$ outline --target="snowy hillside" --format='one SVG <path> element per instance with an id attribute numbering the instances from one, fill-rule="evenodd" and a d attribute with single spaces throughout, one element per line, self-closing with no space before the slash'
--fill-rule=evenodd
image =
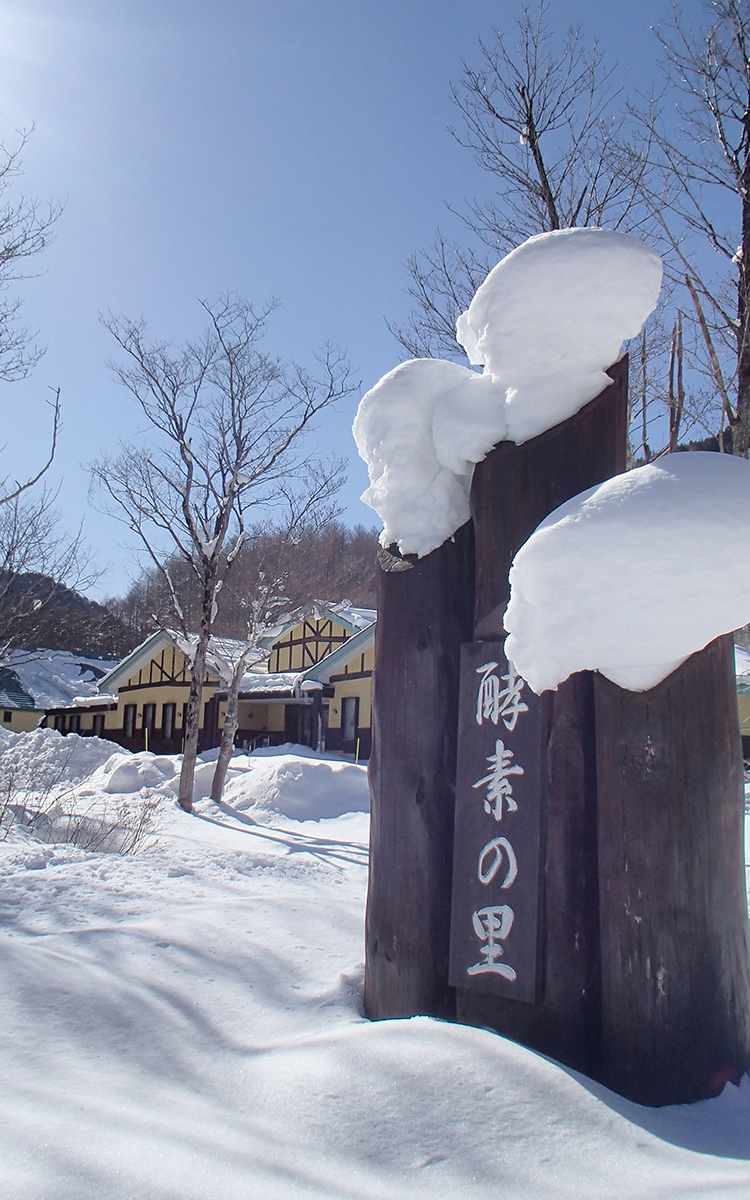
<path id="1" fill-rule="evenodd" d="M 162 805 L 157 845 L 128 858 L 40 840 L 28 826 L 8 822 L 0 846 L 0 972 L 2 1115 L 0 1126 L 0 1195 L 9 1200 L 398 1200 L 615 1200 L 744 1200 L 750 1193 L 750 1083 L 727 1088 L 719 1099 L 681 1109 L 645 1110 L 491 1033 L 425 1019 L 369 1024 L 361 1009 L 368 825 L 365 768 L 292 748 L 236 760 L 224 804 L 200 801 L 188 817 L 174 805 L 174 759 L 126 753 L 106 742 L 41 732 L 2 736 L 0 772 L 6 780 L 24 762 L 44 763 L 47 780 L 64 791 L 60 805 L 78 803 L 94 814 L 115 803 L 133 813 L 146 802 Z"/>

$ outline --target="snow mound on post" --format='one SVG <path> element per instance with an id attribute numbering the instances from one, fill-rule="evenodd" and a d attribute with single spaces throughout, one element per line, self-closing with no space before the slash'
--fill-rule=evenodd
<path id="1" fill-rule="evenodd" d="M 469 491 L 474 466 L 505 433 L 501 402 L 490 376 L 443 360 L 420 359 L 405 362 L 380 380 L 362 399 L 352 428 L 360 455 L 367 462 L 371 485 L 361 497 L 383 519 L 382 545 L 397 543 L 401 552 L 423 556 L 441 544 L 469 519 Z"/>
<path id="2" fill-rule="evenodd" d="M 657 303 L 662 277 L 661 258 L 642 242 L 626 235 L 602 229 L 571 229 L 535 236 L 507 255 L 490 273 L 477 292 L 467 312 L 457 319 L 457 335 L 472 363 L 483 366 L 504 392 L 508 439 L 520 444 L 567 419 L 610 384 L 606 369 L 620 358 L 623 342 L 635 336 Z"/>
<path id="3" fill-rule="evenodd" d="M 620 356 L 623 342 L 636 335 L 657 301 L 663 272 L 659 255 L 636 239 L 603 229 L 570 229 L 539 235 L 514 250 L 492 270 L 457 323 L 457 337 L 480 372 L 442 360 L 418 359 L 403 364 L 382 378 L 361 400 L 353 430 L 359 453 L 367 463 L 371 484 L 362 497 L 383 519 L 382 545 L 397 544 L 401 552 L 424 556 L 452 535 L 469 517 L 469 492 L 474 466 L 502 439 L 521 443 L 568 419 L 611 382 L 605 372 Z"/>
<path id="4" fill-rule="evenodd" d="M 506 653 L 536 693 L 555 688 L 575 671 L 596 670 L 623 688 L 635 691 L 649 690 L 716 637 L 750 623 L 750 479 L 750 461 L 727 455 L 697 452 L 675 454 L 613 478 L 571 499 L 545 519 L 517 554 L 510 573 L 511 597 L 504 621 L 507 632 Z"/>

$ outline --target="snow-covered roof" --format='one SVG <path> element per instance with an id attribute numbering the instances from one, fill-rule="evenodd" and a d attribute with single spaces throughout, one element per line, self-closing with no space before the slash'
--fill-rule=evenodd
<path id="1" fill-rule="evenodd" d="M 112 660 L 99 659 L 66 651 L 41 649 L 36 651 L 15 650 L 7 653 L 0 671 L 0 705 L 7 708 L 44 711 L 51 708 L 69 706 L 76 697 L 96 697 L 99 702 L 103 699 L 98 693 L 98 683 L 113 667 Z"/>
<path id="2" fill-rule="evenodd" d="M 330 620 L 340 625 L 347 633 L 352 634 L 374 622 L 377 616 L 376 610 L 352 605 L 349 601 L 333 602 L 315 601 L 308 603 L 293 611 L 283 615 L 273 625 L 268 627 L 259 643 L 269 649 L 287 633 L 307 619 L 315 619 Z"/>
<path id="3" fill-rule="evenodd" d="M 352 605 L 347 601 L 328 604 L 314 601 L 289 614 L 273 626 L 268 627 L 258 642 L 258 649 L 242 684 L 242 692 L 264 691 L 286 689 L 293 695 L 295 684 L 286 681 L 304 679 L 304 673 L 277 673 L 272 677 L 268 674 L 265 656 L 277 640 L 306 619 L 324 619 L 336 622 L 352 636 L 373 625 L 377 615 L 376 610 Z M 100 681 L 100 700 L 104 701 L 167 645 L 174 644 L 191 660 L 198 635 L 185 635 L 173 630 L 160 630 L 151 635 L 105 674 Z M 212 637 L 207 656 L 207 670 L 218 677 L 223 685 L 227 685 L 240 655 L 246 649 L 246 643 L 235 639 Z"/>
<path id="4" fill-rule="evenodd" d="M 176 631 L 159 630 L 152 634 L 111 669 L 100 681 L 101 692 L 116 692 L 122 684 L 159 653 L 167 645 L 176 645 L 190 660 L 197 640 L 197 635 L 185 636 Z M 207 656 L 207 668 L 210 673 L 218 676 L 223 683 L 227 681 L 241 652 L 245 649 L 245 642 L 226 638 L 212 638 Z M 263 669 L 260 662 L 253 670 Z M 261 649 L 259 655 L 265 652 Z"/>
<path id="5" fill-rule="evenodd" d="M 243 677 L 240 687 L 240 695 L 244 698 L 257 694 L 276 696 L 295 696 L 305 678 L 304 672 L 282 672 L 272 673 L 254 670 L 249 672 Z"/>
<path id="6" fill-rule="evenodd" d="M 227 684 L 230 680 L 240 656 L 247 649 L 247 643 L 235 639 L 211 637 L 206 657 L 206 668 L 209 673 L 217 676 L 223 684 Z M 197 635 L 191 635 L 187 638 L 173 631 L 171 635 L 178 648 L 185 654 L 188 661 L 192 661 L 194 650 L 197 643 Z M 259 647 L 257 651 L 253 651 L 252 657 L 260 661 L 251 664 L 254 671 L 264 670 L 265 649 Z"/>
<path id="7" fill-rule="evenodd" d="M 382 544 L 396 543 L 402 553 L 428 554 L 469 519 L 469 491 L 474 468 L 499 441 L 525 442 L 572 416 L 611 383 L 605 371 L 620 358 L 623 342 L 637 334 L 657 302 L 663 273 L 660 257 L 640 240 L 611 230 L 582 228 L 555 231 L 533 237 L 510 253 L 490 273 L 457 323 L 457 338 L 481 373 L 449 361 L 418 359 L 403 363 L 383 377 L 361 400 L 353 430 L 359 453 L 368 465 L 370 486 L 361 498 L 378 512 L 384 523 Z"/>
<path id="8" fill-rule="evenodd" d="M 117 706 L 118 698 L 116 694 L 99 693 L 93 696 L 80 696 L 74 697 L 69 706 L 84 709 L 102 708 L 111 705 Z"/>

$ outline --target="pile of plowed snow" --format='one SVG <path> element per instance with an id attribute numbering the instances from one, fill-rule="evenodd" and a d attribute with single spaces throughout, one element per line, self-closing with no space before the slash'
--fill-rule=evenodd
<path id="1" fill-rule="evenodd" d="M 41 791 L 62 786 L 67 789 L 86 784 L 81 793 L 89 803 L 99 795 L 104 802 L 114 797 L 158 792 L 167 797 L 177 797 L 181 760 L 181 755 L 160 755 L 145 751 L 132 753 L 111 742 L 95 737 L 63 736 L 53 730 L 41 729 L 28 733 L 13 733 L 0 730 L 0 778 L 15 778 L 20 788 Z M 331 819 L 350 812 L 369 812 L 369 795 L 366 767 L 291 744 L 232 757 L 221 804 L 246 814 L 259 823 L 270 824 L 281 815 L 299 821 Z M 209 796 L 215 769 L 216 751 L 206 754 L 210 761 L 199 759 L 195 775 L 194 802 L 199 804 Z"/>
<path id="2" fill-rule="evenodd" d="M 0 731 L 0 779 L 17 779 L 21 787 L 30 786 L 38 790 L 58 785 L 72 785 L 88 778 L 110 758 L 114 751 L 120 752 L 121 748 L 112 742 L 96 737 L 82 737 L 72 733 L 64 737 L 57 731 L 45 728 L 22 733 L 15 733 L 4 730 Z"/>
<path id="3" fill-rule="evenodd" d="M 261 823 L 270 823 L 278 813 L 299 821 L 334 818 L 349 812 L 369 812 L 369 793 L 366 767 L 349 762 L 306 753 L 301 746 L 285 746 L 261 753 L 233 758 L 223 799 L 232 809 L 246 813 Z M 214 763 L 199 767 L 197 774 L 205 773 L 209 792 Z"/>

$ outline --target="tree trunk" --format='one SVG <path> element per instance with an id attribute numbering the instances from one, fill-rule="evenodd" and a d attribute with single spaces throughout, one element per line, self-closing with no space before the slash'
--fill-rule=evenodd
<path id="1" fill-rule="evenodd" d="M 245 672 L 245 665 L 243 661 L 242 671 L 235 671 L 227 692 L 227 706 L 219 753 L 212 781 L 211 794 L 211 799 L 217 802 L 221 800 L 225 783 L 228 767 L 234 751 L 234 741 L 238 726 L 238 710 L 240 685 Z"/>
<path id="2" fill-rule="evenodd" d="M 692 657 L 655 688 L 643 693 L 624 691 L 601 676 L 595 678 L 601 911 L 603 1080 L 612 1089 L 639 1103 L 653 1105 L 686 1103 L 716 1095 L 728 1080 L 738 1085 L 750 1058 L 750 980 L 748 976 L 747 912 L 744 858 L 743 774 L 737 709 L 732 636 L 726 634 Z"/>
<path id="3" fill-rule="evenodd" d="M 182 762 L 179 785 L 178 802 L 185 812 L 192 812 L 193 787 L 198 746 L 201 701 L 202 697 L 208 639 L 201 637 L 198 642 L 191 670 L 191 680 L 186 711 Z"/>
<path id="4" fill-rule="evenodd" d="M 369 772 L 372 805 L 369 884 L 366 925 L 365 1011 L 373 1020 L 422 1014 L 452 1019 L 456 1010 L 448 976 L 460 644 L 471 638 L 473 595 L 473 534 L 469 522 L 450 540 L 422 559 L 411 562 L 381 551 L 378 567 L 378 612 L 373 707 L 373 743 Z"/>
<path id="5" fill-rule="evenodd" d="M 536 1004 L 474 990 L 482 976 L 475 977 L 474 986 L 457 988 L 457 1016 L 461 1022 L 492 1028 L 577 1069 L 597 1075 L 600 1061 L 598 899 L 594 711 L 591 675 L 579 674 L 533 703 L 541 706 L 544 733 L 541 778 L 541 843 Z M 539 523 L 565 500 L 625 470 L 627 439 L 627 358 L 609 370 L 614 384 L 567 421 L 525 444 L 500 443 L 476 469 L 471 498 L 476 540 L 476 641 L 504 638 L 502 621 L 509 597 L 508 575 L 513 557 Z"/>

